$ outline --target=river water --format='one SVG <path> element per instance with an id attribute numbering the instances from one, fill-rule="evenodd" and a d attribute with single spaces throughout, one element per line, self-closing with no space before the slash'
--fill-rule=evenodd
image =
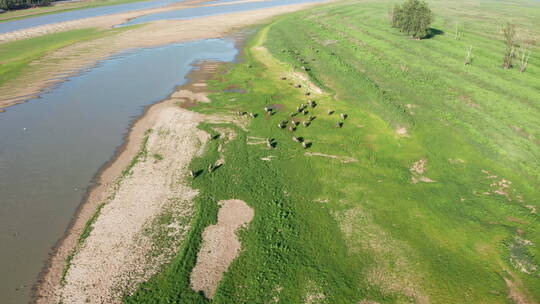
<path id="1" fill-rule="evenodd" d="M 0 22 L 0 33 L 4 33 L 29 28 L 49 24 L 60 22 L 70 21 L 85 18 L 122 13 L 132 11 L 160 7 L 173 3 L 186 1 L 184 0 L 154 0 L 152 1 L 146 1 L 123 4 L 114 5 L 91 8 L 70 11 L 33 17 L 10 21 Z"/>
<path id="2" fill-rule="evenodd" d="M 51 246 L 62 236 L 93 177 L 102 165 L 112 157 L 127 131 L 131 121 L 142 113 L 145 107 L 167 97 L 177 85 L 184 83 L 193 63 L 200 60 L 232 61 L 237 53 L 234 43 L 228 40 L 214 39 L 126 52 L 101 62 L 95 67 L 67 81 L 36 99 L 10 108 L 4 113 L 0 113 L 0 257 L 0 304 L 28 303 L 31 287 L 48 256 Z"/>
<path id="3" fill-rule="evenodd" d="M 150 22 L 158 20 L 175 20 L 190 19 L 196 17 L 203 17 L 236 12 L 260 9 L 292 4 L 308 3 L 313 2 L 321 2 L 325 0 L 270 0 L 262 2 L 250 2 L 215 6 L 197 7 L 185 9 L 169 11 L 151 14 L 136 18 L 135 18 L 118 26 L 120 27 Z"/>
<path id="4" fill-rule="evenodd" d="M 123 13 L 127 12 L 160 7 L 166 6 L 173 3 L 184 2 L 187 0 L 153 0 L 151 1 L 145 1 L 123 4 L 105 6 L 92 8 L 82 9 L 39 16 L 10 21 L 0 22 L 0 34 L 18 30 L 27 29 L 33 27 L 49 24 L 69 21 L 93 17 Z M 239 0 L 214 0 L 204 4 L 213 4 L 230 2 Z"/>

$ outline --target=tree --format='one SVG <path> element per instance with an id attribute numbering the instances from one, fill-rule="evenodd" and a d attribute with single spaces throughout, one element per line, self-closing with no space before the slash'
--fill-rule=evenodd
<path id="1" fill-rule="evenodd" d="M 510 23 L 511 22 L 507 22 L 507 23 L 503 28 L 503 35 L 505 39 L 506 48 L 503 60 L 503 68 L 508 69 L 512 68 L 513 64 L 512 62 L 515 55 L 514 49 L 515 47 L 515 36 L 516 34 L 515 25 Z"/>
<path id="2" fill-rule="evenodd" d="M 36 6 L 45 6 L 50 4 L 52 0 L 0 0 L 0 9 L 8 10 L 26 8 Z"/>
<path id="3" fill-rule="evenodd" d="M 399 30 L 416 39 L 421 39 L 429 36 L 429 27 L 433 20 L 433 15 L 427 3 L 420 0 L 406 0 L 402 5 L 396 4 L 392 12 L 392 26 L 401 29 Z"/>

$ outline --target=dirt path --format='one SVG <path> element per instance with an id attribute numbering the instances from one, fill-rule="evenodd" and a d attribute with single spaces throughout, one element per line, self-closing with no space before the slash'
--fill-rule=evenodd
<path id="1" fill-rule="evenodd" d="M 310 3 L 306 4 L 296 4 L 264 9 L 199 18 L 188 20 L 162 20 L 115 35 L 77 44 L 55 51 L 32 63 L 32 69 L 24 75 L 0 85 L 0 110 L 7 107 L 38 96 L 45 89 L 61 82 L 67 77 L 75 75 L 85 68 L 93 65 L 100 60 L 127 49 L 146 47 L 151 47 L 192 40 L 224 37 L 233 31 L 248 25 L 258 23 L 273 16 L 306 8 L 315 4 Z M 125 19 L 127 15 L 136 13 L 129 13 L 107 17 L 116 21 L 107 20 L 105 27 Z M 96 26 L 96 22 L 91 26 Z"/>
<path id="2" fill-rule="evenodd" d="M 244 201 L 234 200 L 219 201 L 220 207 L 217 224 L 207 227 L 203 233 L 203 243 L 197 257 L 197 262 L 191 274 L 191 284 L 194 291 L 203 291 L 207 298 L 213 298 L 218 285 L 224 273 L 240 251 L 241 245 L 236 234 L 238 229 L 250 223 L 254 215 L 253 210 Z"/>

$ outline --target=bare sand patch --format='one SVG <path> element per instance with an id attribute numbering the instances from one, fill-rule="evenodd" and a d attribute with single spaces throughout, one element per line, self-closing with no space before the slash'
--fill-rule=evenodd
<path id="1" fill-rule="evenodd" d="M 240 200 L 233 199 L 219 202 L 220 208 L 218 215 L 218 220 L 217 224 L 207 227 L 203 233 L 203 242 L 197 257 L 197 262 L 191 274 L 191 285 L 193 290 L 198 291 L 203 291 L 206 297 L 211 299 L 214 295 L 223 274 L 240 251 L 241 245 L 236 234 L 237 230 L 252 221 L 254 213 L 252 209 L 246 203 Z"/>
<path id="2" fill-rule="evenodd" d="M 402 126 L 398 126 L 395 131 L 397 135 L 403 137 L 407 137 L 409 136 L 407 128 L 406 128 Z"/>
<path id="3" fill-rule="evenodd" d="M 535 206 L 531 205 L 526 205 L 525 208 L 529 209 L 530 213 L 532 214 L 536 214 L 537 212 L 537 208 Z"/>
<path id="4" fill-rule="evenodd" d="M 92 232 L 73 258 L 65 279 L 65 284 L 56 288 L 57 301 L 69 303 L 111 303 L 120 302 L 121 295 L 133 291 L 140 282 L 144 281 L 159 270 L 161 266 L 174 256 L 185 233 L 189 227 L 189 221 L 180 221 L 168 224 L 167 232 L 178 236 L 173 248 L 163 248 L 158 256 L 149 259 L 153 244 L 151 239 L 142 232 L 167 208 L 171 207 L 175 209 L 175 214 L 188 218 L 191 214 L 192 206 L 191 201 L 198 193 L 183 182 L 189 163 L 198 151 L 199 139 L 197 126 L 203 116 L 180 108 L 168 106 L 160 110 L 152 127 L 153 132 L 149 135 L 147 143 L 148 156 L 158 152 L 163 158 L 158 161 L 152 161 L 149 157 L 140 161 L 133 167 L 132 172 L 121 180 L 117 188 L 112 190 L 112 199 L 106 203 L 93 226 Z"/>
<path id="5" fill-rule="evenodd" d="M 317 94 L 322 94 L 323 92 L 323 90 L 310 81 L 307 75 L 304 74 L 299 72 L 296 72 L 292 73 L 292 78 L 296 78 L 297 79 L 306 87 L 308 91 L 313 92 Z"/>
<path id="6" fill-rule="evenodd" d="M 50 53 L 31 63 L 32 68 L 22 76 L 6 82 L 0 86 L 0 109 L 37 97 L 46 89 L 57 84 L 87 68 L 92 67 L 97 62 L 122 51 L 128 49 L 159 46 L 178 42 L 223 37 L 240 28 L 250 24 L 261 22 L 276 15 L 300 10 L 320 3 L 304 3 L 287 5 L 256 10 L 183 20 L 162 20 L 151 23 L 113 35 L 72 45 Z M 69 29 L 94 27 L 103 28 L 108 28 L 132 18 L 146 14 L 170 10 L 171 6 L 163 8 L 126 13 L 72 21 L 77 26 L 71 26 L 71 23 L 49 25 L 46 29 L 34 35 L 41 35 L 45 32 L 63 31 Z M 33 36 L 14 33 L 9 34 L 16 36 L 20 39 Z M 8 37 L 0 35 L 0 42 L 14 40 Z M 27 31 L 37 31 L 36 27 Z M 171 9 L 180 9 L 180 6 L 176 6 Z M 60 27 L 60 29 L 51 30 L 55 27 Z"/>
<path id="7" fill-rule="evenodd" d="M 507 286 L 508 290 L 508 297 L 513 303 L 518 304 L 537 304 L 537 302 L 533 300 L 529 300 L 527 295 L 522 290 L 523 287 L 520 279 L 507 269 L 506 272 L 510 277 L 504 277 L 504 280 Z"/>
<path id="8" fill-rule="evenodd" d="M 424 174 L 426 173 L 428 160 L 424 158 L 423 158 L 413 164 L 409 170 L 411 173 L 411 181 L 414 185 L 415 184 L 419 182 L 430 183 L 436 182 L 431 179 L 425 176 Z"/>
<path id="9" fill-rule="evenodd" d="M 333 155 L 316 152 L 305 152 L 304 155 L 309 156 L 316 156 L 328 158 L 332 159 L 336 159 L 342 162 L 343 163 L 347 163 L 358 162 L 358 160 L 356 158 L 343 156 Z"/>
<path id="10" fill-rule="evenodd" d="M 449 160 L 448 158 L 448 162 L 451 164 L 461 164 L 465 163 L 465 161 L 459 158 L 454 159 L 450 158 Z"/>

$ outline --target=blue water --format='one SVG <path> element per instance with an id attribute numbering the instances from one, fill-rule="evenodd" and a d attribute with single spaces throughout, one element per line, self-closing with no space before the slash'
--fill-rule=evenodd
<path id="1" fill-rule="evenodd" d="M 152 1 L 147 1 L 123 4 L 106 6 L 84 9 L 70 11 L 33 17 L 0 23 L 0 33 L 4 33 L 28 28 L 38 26 L 60 22 L 70 21 L 84 18 L 100 16 L 121 13 L 131 11 L 153 8 L 164 6 L 176 2 L 181 2 L 186 0 L 154 0 Z"/>
<path id="2" fill-rule="evenodd" d="M 145 107 L 168 96 L 176 86 L 185 82 L 185 77 L 192 68 L 191 64 L 199 60 L 232 61 L 237 53 L 234 43 L 228 40 L 214 39 L 170 45 L 165 47 L 141 49 L 124 53 L 104 61 L 80 75 L 72 78 L 40 97 L 10 108 L 0 115 L 0 304 L 25 303 L 29 301 L 30 289 L 47 257 L 49 250 L 65 230 L 93 177 L 101 166 L 112 157 L 127 131 L 131 121 L 142 113 Z"/>
<path id="3" fill-rule="evenodd" d="M 215 6 L 197 7 L 179 10 L 176 10 L 158 13 L 146 15 L 138 18 L 135 18 L 118 26 L 125 26 L 145 23 L 153 21 L 166 19 L 169 20 L 174 20 L 189 19 L 197 17 L 202 17 L 222 14 L 238 12 L 279 6 L 293 4 L 316 2 L 321 2 L 325 0 L 268 0 L 270 1 L 258 2 L 252 2 Z"/>

